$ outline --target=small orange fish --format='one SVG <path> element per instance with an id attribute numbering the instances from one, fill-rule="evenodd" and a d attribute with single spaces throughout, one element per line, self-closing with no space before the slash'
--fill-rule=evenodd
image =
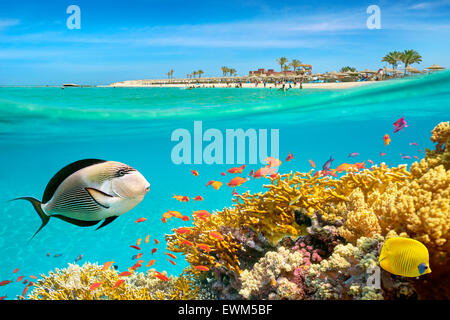
<path id="1" fill-rule="evenodd" d="M 234 167 L 228 170 L 229 173 L 237 174 L 238 173 L 243 173 L 241 172 L 245 169 L 246 165 L 243 165 L 239 167 Z"/>
<path id="2" fill-rule="evenodd" d="M 139 246 L 142 240 L 140 237 L 137 241 L 136 245 Z"/>
<path id="3" fill-rule="evenodd" d="M 19 276 L 16 282 L 18 282 L 23 281 L 21 280 L 25 277 L 23 276 Z"/>
<path id="4" fill-rule="evenodd" d="M 241 185 L 247 181 L 248 181 L 248 178 L 236 177 L 235 176 L 228 184 L 227 182 L 228 187 L 236 187 Z"/>
<path id="5" fill-rule="evenodd" d="M 141 248 L 137 246 L 133 245 L 130 245 L 130 247 L 136 249 L 137 250 L 141 250 Z"/>
<path id="6" fill-rule="evenodd" d="M 37 277 L 33 275 L 28 276 L 33 279 L 37 279 Z"/>
<path id="7" fill-rule="evenodd" d="M 22 295 L 24 298 L 26 294 L 30 285 L 29 283 L 28 286 L 27 284 L 23 290 Z"/>
<path id="8" fill-rule="evenodd" d="M 112 288 L 113 289 L 119 287 L 123 282 L 124 284 L 125 280 L 121 279 L 117 281 Z"/>
<path id="9" fill-rule="evenodd" d="M 173 261 L 169 259 L 167 259 L 171 264 L 175 265 L 177 264 Z"/>
<path id="10" fill-rule="evenodd" d="M 177 211 L 168 211 L 173 217 L 178 218 L 182 218 L 183 215 L 179 212 Z"/>
<path id="11" fill-rule="evenodd" d="M 185 227 L 181 227 L 177 229 L 175 229 L 175 232 L 178 234 L 190 233 L 191 232 L 190 228 Z"/>
<path id="12" fill-rule="evenodd" d="M 138 268 L 142 267 L 142 264 L 141 263 L 137 263 L 135 264 L 131 267 L 128 269 L 136 271 Z"/>
<path id="13" fill-rule="evenodd" d="M 161 220 L 164 224 L 165 223 L 167 222 L 167 219 L 163 217 Z"/>
<path id="14" fill-rule="evenodd" d="M 200 216 L 207 217 L 211 216 L 211 212 L 210 214 L 207 210 L 200 210 L 193 212 L 193 214 L 200 217 Z"/>
<path id="15" fill-rule="evenodd" d="M 267 175 L 271 175 L 275 173 L 275 168 L 271 168 L 266 166 L 259 169 L 253 174 L 253 178 L 255 179 L 255 178 L 257 179 L 261 177 L 265 177 Z"/>
<path id="16" fill-rule="evenodd" d="M 264 160 L 268 163 L 270 167 L 277 167 L 281 165 L 282 163 L 279 159 L 272 157 L 268 157 Z"/>
<path id="17" fill-rule="evenodd" d="M 168 277 L 160 273 L 155 273 L 155 275 L 154 276 L 163 281 L 168 281 L 169 279 Z"/>
<path id="18" fill-rule="evenodd" d="M 285 161 L 286 161 L 286 162 L 291 160 L 295 158 L 293 156 L 289 151 L 289 153 Z"/>
<path id="19" fill-rule="evenodd" d="M 191 172 L 194 176 L 198 176 L 200 174 L 195 170 L 191 170 Z"/>
<path id="20" fill-rule="evenodd" d="M 115 261 L 108 261 L 110 262 L 105 262 L 102 269 L 104 271 L 110 268 L 111 266 L 114 262 Z"/>
<path id="21" fill-rule="evenodd" d="M 159 240 L 158 239 L 154 239 L 155 244 L 158 245 L 159 244 Z"/>
<path id="22" fill-rule="evenodd" d="M 165 252 L 165 254 L 169 256 L 174 259 L 176 259 L 178 258 L 174 255 L 170 253 Z"/>
<path id="23" fill-rule="evenodd" d="M 143 217 L 142 217 L 138 219 L 134 222 L 137 223 L 138 223 L 146 221 L 147 219 Z"/>
<path id="24" fill-rule="evenodd" d="M 15 269 L 14 269 L 13 273 L 16 273 L 21 269 L 17 268 Z"/>
<path id="25" fill-rule="evenodd" d="M 194 266 L 195 269 L 202 271 L 209 271 L 209 268 L 208 267 L 199 265 L 200 266 Z"/>
<path id="26" fill-rule="evenodd" d="M 152 266 L 155 262 L 155 260 L 153 259 L 149 261 L 146 267 L 148 267 Z"/>
<path id="27" fill-rule="evenodd" d="M 209 253 L 211 249 L 208 245 L 204 244 L 197 244 L 196 246 L 201 249 Z"/>
<path id="28" fill-rule="evenodd" d="M 172 197 L 181 202 L 187 202 L 189 201 L 189 197 L 180 195 L 175 195 Z"/>
<path id="29" fill-rule="evenodd" d="M 370 159 L 366 160 L 373 165 L 375 163 Z"/>
<path id="30" fill-rule="evenodd" d="M 101 282 L 97 282 L 97 283 L 92 284 L 89 289 L 91 290 L 95 290 L 96 289 L 103 284 Z"/>
<path id="31" fill-rule="evenodd" d="M 182 216 L 181 220 L 184 221 L 189 221 L 190 220 L 189 216 Z"/>
<path id="32" fill-rule="evenodd" d="M 187 240 L 183 240 L 181 243 L 181 245 L 193 246 L 193 243 Z"/>
<path id="33" fill-rule="evenodd" d="M 192 200 L 197 201 L 203 201 L 203 197 L 199 195 L 197 196 Z"/>
<path id="34" fill-rule="evenodd" d="M 133 272 L 125 271 L 121 273 L 120 272 L 119 277 L 121 277 L 124 276 L 122 277 L 130 276 L 132 273 Z"/>
<path id="35" fill-rule="evenodd" d="M 316 166 L 314 162 L 313 160 L 312 162 L 311 158 L 309 161 L 312 167 L 315 168 L 316 168 Z"/>
<path id="36" fill-rule="evenodd" d="M 138 259 L 142 257 L 143 253 L 139 253 L 136 257 L 136 259 Z"/>
<path id="37" fill-rule="evenodd" d="M 218 181 L 214 181 L 212 184 L 213 188 L 216 190 L 220 189 L 221 185 L 222 187 L 222 182 Z"/>
<path id="38" fill-rule="evenodd" d="M 153 248 L 151 252 L 152 256 L 157 250 L 157 248 Z"/>
<path id="39" fill-rule="evenodd" d="M 383 138 L 384 142 L 385 147 L 386 146 L 390 144 L 389 143 L 391 142 L 391 140 L 388 134 L 385 134 Z"/>
<path id="40" fill-rule="evenodd" d="M 219 240 L 224 240 L 224 238 L 220 233 L 213 231 L 212 231 L 208 234 L 212 237 Z"/>
<path id="41" fill-rule="evenodd" d="M 0 282 L 0 286 L 4 286 L 8 284 L 14 282 L 11 280 L 5 280 Z"/>
<path id="42" fill-rule="evenodd" d="M 226 173 L 225 172 L 221 172 L 222 177 L 223 176 L 226 176 Z"/>
<path id="43" fill-rule="evenodd" d="M 145 239 L 145 243 L 148 243 L 149 241 L 149 237 L 151 236 L 147 235 Z"/>

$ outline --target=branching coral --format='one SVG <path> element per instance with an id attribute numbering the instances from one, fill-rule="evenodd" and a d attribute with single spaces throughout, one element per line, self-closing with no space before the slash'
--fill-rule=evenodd
<path id="1" fill-rule="evenodd" d="M 168 281 L 162 281 L 153 277 L 154 269 L 149 270 L 145 276 L 141 273 L 132 275 L 124 282 L 117 287 L 113 288 L 117 281 L 121 278 L 116 271 L 111 269 L 103 270 L 103 267 L 96 264 L 86 263 L 82 266 L 75 264 L 69 264 L 68 268 L 60 269 L 56 269 L 47 275 L 43 275 L 36 283 L 34 289 L 28 296 L 29 299 L 50 300 L 141 300 L 168 299 L 193 299 L 197 298 L 198 291 L 197 287 L 193 285 L 193 281 L 186 272 L 178 277 L 170 277 Z M 98 288 L 91 290 L 91 286 L 95 283 L 102 283 Z"/>

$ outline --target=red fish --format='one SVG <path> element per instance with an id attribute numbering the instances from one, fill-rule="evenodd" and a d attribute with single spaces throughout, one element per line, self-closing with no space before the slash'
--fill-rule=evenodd
<path id="1" fill-rule="evenodd" d="M 245 164 L 239 167 L 235 167 L 228 170 L 229 173 L 237 174 L 238 173 L 242 173 L 243 169 L 244 170 L 246 166 Z"/>
<path id="2" fill-rule="evenodd" d="M 27 293 L 29 288 L 29 287 L 31 283 L 30 281 L 30 284 L 26 285 L 24 289 L 23 290 L 22 295 L 24 298 Z"/>
<path id="3" fill-rule="evenodd" d="M 418 143 L 416 142 L 412 142 L 410 143 L 409 144 L 409 145 L 413 145 L 418 146 Z"/>
<path id="4" fill-rule="evenodd" d="M 174 231 L 178 234 L 190 233 L 191 232 L 190 228 L 185 227 L 181 227 L 177 229 Z"/>
<path id="5" fill-rule="evenodd" d="M 153 259 L 149 261 L 146 267 L 148 267 L 152 266 L 155 262 L 155 260 Z"/>
<path id="6" fill-rule="evenodd" d="M 124 277 L 129 276 L 133 273 L 129 271 L 125 271 L 121 273 L 120 272 L 119 277 Z"/>
<path id="7" fill-rule="evenodd" d="M 21 269 L 17 268 L 15 269 L 14 269 L 13 273 L 16 273 Z"/>
<path id="8" fill-rule="evenodd" d="M 168 281 L 169 279 L 168 277 L 160 273 L 155 273 L 155 275 L 154 276 L 163 281 Z"/>
<path id="9" fill-rule="evenodd" d="M 182 216 L 181 220 L 184 221 L 189 221 L 190 220 L 189 216 Z"/>
<path id="10" fill-rule="evenodd" d="M 143 266 L 142 265 L 141 263 L 138 263 L 134 264 L 132 267 L 128 268 L 135 271 L 139 268 Z"/>
<path id="11" fill-rule="evenodd" d="M 222 186 L 222 182 L 218 181 L 213 181 L 211 185 L 212 185 L 215 190 L 221 189 L 219 188 Z"/>
<path id="12" fill-rule="evenodd" d="M 152 256 L 157 250 L 157 248 L 153 248 L 151 252 Z"/>
<path id="13" fill-rule="evenodd" d="M 209 253 L 211 249 L 208 245 L 204 244 L 197 244 L 196 246 L 201 249 Z"/>
<path id="14" fill-rule="evenodd" d="M 176 259 L 178 258 L 174 255 L 170 253 L 165 252 L 165 254 L 169 256 L 174 259 Z"/>
<path id="15" fill-rule="evenodd" d="M 316 168 L 316 164 L 314 163 L 315 162 L 310 159 L 309 161 L 312 167 L 315 168 Z"/>
<path id="16" fill-rule="evenodd" d="M 139 253 L 136 257 L 136 259 L 138 259 L 142 257 L 143 253 Z"/>
<path id="17" fill-rule="evenodd" d="M 0 286 L 4 286 L 14 281 L 11 280 L 5 280 L 0 282 Z"/>
<path id="18" fill-rule="evenodd" d="M 145 243 L 148 243 L 149 241 L 149 237 L 151 236 L 147 235 L 145 239 Z"/>
<path id="19" fill-rule="evenodd" d="M 136 245 L 139 246 L 142 240 L 140 237 L 137 241 Z"/>
<path id="20" fill-rule="evenodd" d="M 293 156 L 289 151 L 289 153 L 285 161 L 286 161 L 286 162 L 291 160 L 295 158 Z"/>
<path id="21" fill-rule="evenodd" d="M 181 202 L 187 202 L 189 201 L 189 197 L 180 195 L 175 195 L 172 197 Z"/>
<path id="22" fill-rule="evenodd" d="M 147 219 L 143 217 L 142 217 L 138 219 L 134 222 L 137 223 L 138 223 L 146 221 Z"/>
<path id="23" fill-rule="evenodd" d="M 18 282 L 23 281 L 21 280 L 25 277 L 23 276 L 19 276 L 16 282 Z"/>
<path id="24" fill-rule="evenodd" d="M 191 170 L 191 172 L 194 176 L 198 176 L 200 174 L 195 170 Z"/>
<path id="25" fill-rule="evenodd" d="M 368 159 L 367 161 L 372 164 L 374 164 L 374 162 L 372 160 Z"/>
<path id="26" fill-rule="evenodd" d="M 122 279 L 121 279 L 117 281 L 112 288 L 113 289 L 118 287 L 126 281 Z"/>
<path id="27" fill-rule="evenodd" d="M 181 245 L 193 246 L 193 243 L 187 240 L 183 240 L 181 243 Z"/>
<path id="28" fill-rule="evenodd" d="M 37 279 L 37 277 L 33 275 L 28 276 L 33 279 Z"/>
<path id="29" fill-rule="evenodd" d="M 130 245 L 130 247 L 136 249 L 137 250 L 141 250 L 141 248 L 137 246 L 133 245 Z"/>
<path id="30" fill-rule="evenodd" d="M 200 266 L 194 266 L 195 269 L 202 271 L 209 271 L 209 268 L 208 267 L 199 265 Z"/>
<path id="31" fill-rule="evenodd" d="M 96 289 L 103 284 L 101 282 L 97 282 L 97 283 L 92 284 L 89 289 L 91 290 L 95 290 Z"/>
<path id="32" fill-rule="evenodd" d="M 226 176 L 226 173 L 225 172 L 221 172 L 222 177 L 223 176 Z"/>
<path id="33" fill-rule="evenodd" d="M 387 153 L 380 152 L 380 156 L 385 156 L 386 154 Z"/>
<path id="34" fill-rule="evenodd" d="M 234 187 L 239 186 L 246 182 L 247 180 L 248 182 L 248 178 L 237 177 L 233 178 L 228 184 L 227 182 L 228 187 Z"/>
<path id="35" fill-rule="evenodd" d="M 208 234 L 212 237 L 219 240 L 224 240 L 224 238 L 220 233 L 213 231 L 212 231 Z"/>
<path id="36" fill-rule="evenodd" d="M 210 214 L 207 210 L 200 210 L 193 212 L 193 215 L 195 215 L 199 217 L 207 217 L 211 216 L 211 212 Z"/>
<path id="37" fill-rule="evenodd" d="M 173 261 L 169 259 L 167 259 L 171 264 L 175 265 L 177 264 Z"/>
<path id="38" fill-rule="evenodd" d="M 199 195 L 195 197 L 194 200 L 195 201 L 203 201 L 203 197 Z"/>
<path id="39" fill-rule="evenodd" d="M 0 301 L 5 300 L 7 297 L 7 295 L 3 296 L 0 296 Z"/>
<path id="40" fill-rule="evenodd" d="M 104 271 L 110 268 L 111 266 L 114 262 L 115 261 L 108 261 L 110 262 L 105 262 L 102 269 Z"/>
<path id="41" fill-rule="evenodd" d="M 155 244 L 158 245 L 159 244 L 159 240 L 158 239 L 154 239 Z"/>

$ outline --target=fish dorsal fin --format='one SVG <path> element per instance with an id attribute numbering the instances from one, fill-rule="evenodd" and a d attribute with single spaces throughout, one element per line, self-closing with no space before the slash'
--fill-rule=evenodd
<path id="1" fill-rule="evenodd" d="M 111 198 L 113 198 L 112 196 L 105 193 L 99 190 L 94 188 L 86 187 L 85 189 L 89 194 L 95 202 L 96 202 L 101 206 L 105 208 L 109 208 L 110 206 L 109 201 L 110 203 Z"/>
<path id="2" fill-rule="evenodd" d="M 77 171 L 86 167 L 96 164 L 106 162 L 105 160 L 93 159 L 84 159 L 72 163 L 66 166 L 57 172 L 48 183 L 43 195 L 42 202 L 44 204 L 51 200 L 56 190 L 62 183 L 65 179 Z"/>

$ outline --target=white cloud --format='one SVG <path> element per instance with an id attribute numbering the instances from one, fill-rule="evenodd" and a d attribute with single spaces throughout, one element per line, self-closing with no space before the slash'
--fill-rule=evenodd
<path id="1" fill-rule="evenodd" d="M 18 19 L 4 19 L 0 18 L 0 30 L 3 29 L 5 29 L 9 27 L 18 25 L 20 22 L 20 20 Z"/>

